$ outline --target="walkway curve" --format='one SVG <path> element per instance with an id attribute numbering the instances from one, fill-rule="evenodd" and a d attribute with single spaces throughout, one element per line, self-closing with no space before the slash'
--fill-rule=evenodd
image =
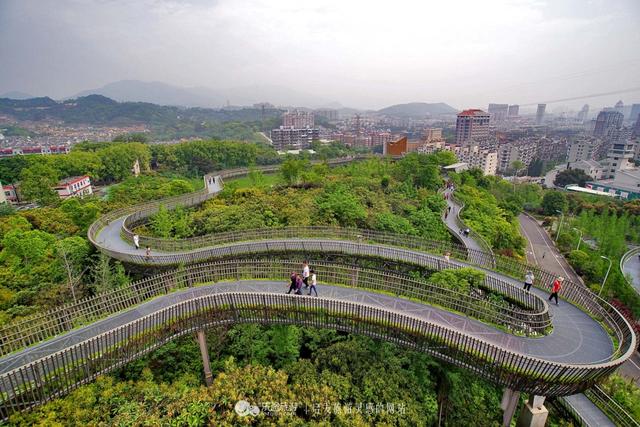
<path id="1" fill-rule="evenodd" d="M 583 309 L 563 302 L 559 309 L 553 308 L 555 330 L 550 336 L 534 339 L 510 336 L 506 343 L 497 344 L 486 337 L 488 331 L 495 335 L 496 329 L 482 323 L 480 337 L 460 326 L 438 329 L 438 334 L 429 333 L 412 344 L 431 339 L 430 345 L 437 341 L 443 352 L 438 357 L 449 362 L 477 371 L 488 379 L 511 388 L 548 396 L 571 394 L 586 388 L 615 370 L 634 351 L 636 338 L 628 323 L 615 309 L 586 290 L 568 283 L 564 295 L 570 302 L 579 304 Z M 133 325 L 145 324 L 145 331 L 158 332 L 154 323 L 151 328 L 139 312 L 133 321 L 96 337 L 82 337 L 86 340 L 74 346 L 68 346 L 63 342 L 73 331 L 60 338 L 63 346 L 59 351 L 17 368 L 0 376 L 3 389 L 12 391 L 3 396 L 3 407 L 9 411 L 29 406 L 29 393 L 35 405 L 52 396 L 37 396 L 38 390 L 58 390 L 56 394 L 64 393 L 105 370 L 104 366 L 119 366 L 141 352 L 130 353 L 128 349 L 135 346 L 135 341 L 131 341 Z M 117 224 L 133 213 L 156 208 L 160 204 L 156 202 L 109 214 L 90 226 L 89 238 L 102 251 L 113 256 L 137 256 L 115 247 L 117 239 L 126 245 L 119 232 L 102 234 L 106 226 L 121 229 Z M 283 305 L 312 301 L 323 306 L 320 311 L 326 318 L 329 307 L 322 304 L 335 304 L 331 298 L 306 299 L 276 296 L 276 305 L 264 304 L 252 299 L 247 307 L 231 306 L 236 320 L 240 310 L 250 309 L 266 315 L 250 317 L 250 321 L 264 322 L 269 314 Z M 377 294 L 374 299 L 387 302 L 375 307 L 385 319 L 396 319 L 400 322 L 418 322 L 426 328 L 434 328 L 438 325 L 432 318 L 412 319 L 403 311 L 398 312 L 396 304 L 404 304 L 405 300 Z M 170 207 L 182 204 L 197 203 L 212 197 L 221 188 L 223 173 L 208 182 L 204 191 L 162 202 Z M 319 239 L 305 239 L 306 243 L 324 245 L 334 244 L 370 254 L 372 246 L 388 251 L 393 248 L 378 244 L 326 241 Z M 155 315 L 162 315 L 161 330 L 168 329 L 168 319 L 176 319 L 176 305 L 167 305 L 171 299 L 164 299 Z M 616 336 L 619 347 L 612 354 L 610 341 L 604 330 L 590 316 L 598 317 Z M 500 273 L 488 270 L 488 274 L 517 286 L 519 281 Z M 497 260 L 497 268 L 514 270 L 516 263 Z M 161 280 L 167 284 L 167 293 L 171 288 L 165 278 L 172 277 L 174 284 L 178 274 L 184 274 L 184 270 L 175 270 L 173 276 L 165 274 Z M 423 250 L 403 250 L 417 260 L 427 255 Z M 453 316 L 446 311 L 414 302 L 423 309 Z M 538 294 L 543 294 L 549 284 L 547 280 L 540 280 Z M 455 261 L 457 265 L 481 268 L 478 263 Z M 151 253 L 149 260 L 158 259 L 172 254 Z M 556 342 L 539 355 L 533 356 L 553 340 L 555 336 Z M 389 320 L 385 325 L 388 330 L 397 328 L 397 323 Z M 267 297 L 263 290 L 246 298 Z M 115 356 L 111 349 L 116 342 L 122 343 Z M 173 330 L 172 335 L 197 327 L 191 324 L 190 328 Z M 563 328 L 573 333 L 558 339 Z M 189 304 L 200 299 L 194 297 L 180 304 Z M 149 345 L 154 348 L 164 340 L 160 339 Z M 506 377 L 495 375 L 497 371 L 509 373 Z M 96 346 L 98 339 L 105 339 L 103 346 Z M 277 242 L 265 240 L 260 244 L 267 245 Z M 584 339 L 594 333 L 593 342 Z M 527 341 L 534 341 L 530 348 L 526 348 Z M 465 316 L 456 315 L 462 320 L 469 321 Z M 80 361 L 87 362 L 80 371 Z M 194 250 L 199 253 L 211 247 Z M 366 323 L 366 319 L 358 317 L 358 321 Z M 433 348 L 428 346 L 423 349 L 428 352 Z M 97 371 L 90 366 L 102 366 Z M 337 311 L 337 317 L 346 315 Z M 587 349 L 599 351 L 596 355 Z M 68 378 L 76 379 L 72 384 Z M 395 248 L 397 254 L 402 249 Z M 357 309 L 350 305 L 349 310 Z"/>
<path id="2" fill-rule="evenodd" d="M 620 264 L 620 268 L 622 272 L 625 277 L 630 286 L 634 288 L 636 292 L 640 294 L 640 247 L 635 247 L 626 252 L 621 259 Z M 628 276 L 632 280 L 627 280 Z"/>

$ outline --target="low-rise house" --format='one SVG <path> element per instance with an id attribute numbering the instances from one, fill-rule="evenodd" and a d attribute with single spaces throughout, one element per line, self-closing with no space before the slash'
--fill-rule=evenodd
<path id="1" fill-rule="evenodd" d="M 54 189 L 58 194 L 60 198 L 65 199 L 71 197 L 82 197 L 93 194 L 93 193 L 89 176 L 85 176 L 73 177 L 67 178 L 59 182 L 59 183 Z"/>

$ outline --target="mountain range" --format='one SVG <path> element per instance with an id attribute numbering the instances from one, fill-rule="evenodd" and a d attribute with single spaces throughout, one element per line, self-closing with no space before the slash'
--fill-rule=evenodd
<path id="1" fill-rule="evenodd" d="M 305 106 L 313 108 L 341 108 L 340 104 L 327 99 L 303 92 L 296 91 L 283 86 L 273 85 L 255 85 L 216 90 L 206 87 L 181 87 L 159 82 L 146 82 L 135 80 L 123 80 L 107 84 L 101 87 L 83 91 L 71 97 L 76 98 L 94 94 L 104 96 L 120 102 L 146 102 L 161 105 L 192 107 L 219 108 L 227 105 L 248 106 L 263 102 L 267 102 L 280 106 Z"/>
<path id="2" fill-rule="evenodd" d="M 459 111 L 445 103 L 431 103 L 413 102 L 415 103 L 396 104 L 377 111 L 377 113 L 396 117 L 411 118 L 423 118 L 430 115 L 446 115 L 457 114 Z"/>

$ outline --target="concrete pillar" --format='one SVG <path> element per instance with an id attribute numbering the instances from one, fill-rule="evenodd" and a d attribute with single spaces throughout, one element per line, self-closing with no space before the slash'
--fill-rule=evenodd
<path id="1" fill-rule="evenodd" d="M 210 362 L 205 333 L 204 334 L 204 330 L 197 330 L 197 338 L 202 357 L 204 370 L 205 382 L 207 386 L 211 386 L 213 378 L 210 366 Z"/>
<path id="2" fill-rule="evenodd" d="M 502 399 L 501 404 L 501 408 L 504 412 L 503 417 L 503 427 L 509 427 L 519 401 L 520 392 L 505 388 Z"/>
<path id="3" fill-rule="evenodd" d="M 531 395 L 528 402 L 526 403 L 521 412 L 517 422 L 517 427 L 544 427 L 548 416 L 548 411 L 544 405 L 545 396 L 539 396 Z"/>

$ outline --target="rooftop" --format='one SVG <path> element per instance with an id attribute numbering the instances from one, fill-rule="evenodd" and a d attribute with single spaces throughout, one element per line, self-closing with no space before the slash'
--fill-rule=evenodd
<path id="1" fill-rule="evenodd" d="M 465 110 L 458 114 L 458 116 L 470 116 L 483 115 L 487 115 L 489 114 L 480 109 L 467 109 L 469 110 Z"/>

